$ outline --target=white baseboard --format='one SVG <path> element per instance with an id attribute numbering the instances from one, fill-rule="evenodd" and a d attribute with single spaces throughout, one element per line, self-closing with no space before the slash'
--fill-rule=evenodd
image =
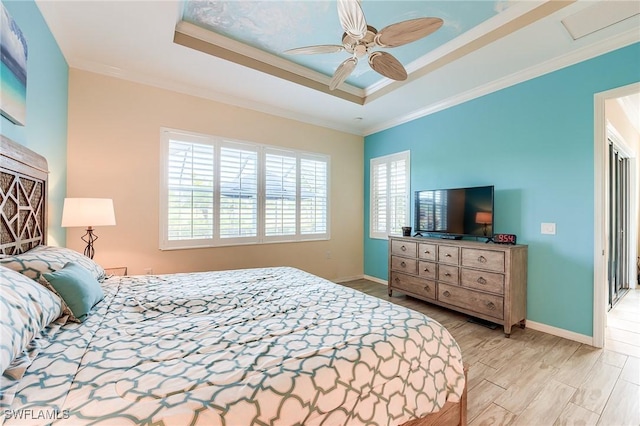
<path id="1" fill-rule="evenodd" d="M 593 346 L 593 340 L 592 336 L 589 336 L 563 329 L 532 321 L 527 319 L 526 322 L 526 327 L 538 331 L 557 336 L 563 338 L 592 346 Z M 350 281 L 360 279 L 364 279 L 378 283 L 387 286 L 388 284 L 387 280 L 385 280 L 375 277 L 367 275 L 362 276 L 333 280 L 337 283 Z"/>
<path id="2" fill-rule="evenodd" d="M 570 340 L 589 345 L 593 346 L 593 340 L 592 336 L 588 336 L 563 329 L 551 326 L 526 319 L 526 327 L 549 334 L 564 338 Z"/>
<path id="3" fill-rule="evenodd" d="M 388 284 L 387 280 L 385 280 L 375 277 L 367 275 L 364 275 L 364 279 L 366 279 L 383 285 L 387 286 Z"/>

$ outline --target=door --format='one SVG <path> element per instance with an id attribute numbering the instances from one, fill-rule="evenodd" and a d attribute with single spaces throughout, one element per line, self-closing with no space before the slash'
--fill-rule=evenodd
<path id="1" fill-rule="evenodd" d="M 608 307 L 610 311 L 629 288 L 629 238 L 628 233 L 630 217 L 630 202 L 629 181 L 630 177 L 629 166 L 629 158 L 623 155 L 611 140 L 609 140 L 609 219 L 609 237 L 608 282 Z"/>

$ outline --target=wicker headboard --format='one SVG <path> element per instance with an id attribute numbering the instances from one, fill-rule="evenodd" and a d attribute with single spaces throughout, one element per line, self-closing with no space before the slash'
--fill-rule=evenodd
<path id="1" fill-rule="evenodd" d="M 23 146 L 5 137 L 0 135 L 0 254 L 8 255 L 22 253 L 40 244 L 46 244 L 47 224 L 48 165 L 45 158 Z"/>

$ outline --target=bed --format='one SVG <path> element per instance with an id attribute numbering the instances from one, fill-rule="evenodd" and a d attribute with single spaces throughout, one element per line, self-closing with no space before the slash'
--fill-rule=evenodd
<path id="1" fill-rule="evenodd" d="M 283 267 L 161 275 L 106 277 L 101 266 L 71 250 L 46 245 L 46 160 L 3 137 L 0 173 L 2 239 L 0 245 L 3 304 L 14 299 L 26 305 L 22 335 L 15 330 L 21 323 L 3 313 L 1 406 L 4 424 L 287 425 L 397 425 L 466 424 L 466 379 L 459 346 L 445 328 L 427 316 L 328 281 L 295 268 Z M 45 289 L 48 280 L 71 263 L 82 265 L 80 269 L 98 283 L 102 298 L 77 322 L 71 322 L 65 294 Z M 7 342 L 14 342 L 13 356 L 5 356 Z"/>

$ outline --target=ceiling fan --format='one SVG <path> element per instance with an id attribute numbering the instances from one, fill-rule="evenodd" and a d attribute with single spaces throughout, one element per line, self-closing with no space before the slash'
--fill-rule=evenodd
<path id="1" fill-rule="evenodd" d="M 418 18 L 399 22 L 388 26 L 379 31 L 367 24 L 359 0 L 337 0 L 338 13 L 341 25 L 344 31 L 342 38 L 342 45 L 319 45 L 303 47 L 287 50 L 284 54 L 320 54 L 346 51 L 353 55 L 338 66 L 329 84 L 329 89 L 333 90 L 346 80 L 356 67 L 359 58 L 368 53 L 368 62 L 372 69 L 382 75 L 391 79 L 401 81 L 406 80 L 407 73 L 403 65 L 392 55 L 386 52 L 371 50 L 376 47 L 385 48 L 397 47 L 420 39 L 438 30 L 443 24 L 443 19 L 432 17 Z"/>

